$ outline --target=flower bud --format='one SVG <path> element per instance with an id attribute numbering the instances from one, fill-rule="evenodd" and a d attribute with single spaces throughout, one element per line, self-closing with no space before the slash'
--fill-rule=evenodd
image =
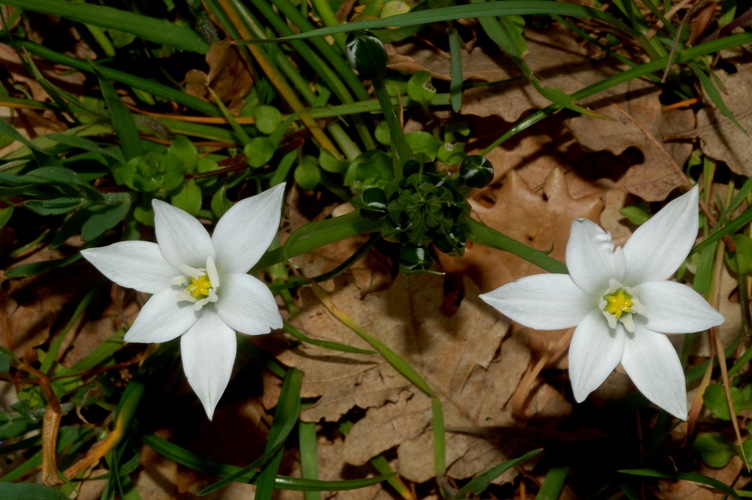
<path id="1" fill-rule="evenodd" d="M 403 275 L 407 275 L 424 272 L 428 271 L 434 261 L 430 253 L 425 247 L 409 245 L 406 245 L 401 248 L 399 256 L 399 261 L 400 271 Z"/>
<path id="2" fill-rule="evenodd" d="M 465 158 L 462 162 L 460 168 L 460 176 L 468 187 L 477 188 L 481 188 L 486 186 L 492 181 L 494 174 L 494 170 L 492 165 L 484 156 L 474 155 Z"/>
<path id="3" fill-rule="evenodd" d="M 349 33 L 346 42 L 346 50 L 348 59 L 352 67 L 357 70 L 364 79 L 375 80 L 379 80 L 383 79 L 386 73 L 387 65 L 387 55 L 383 44 L 380 39 L 367 30 L 356 30 Z"/>

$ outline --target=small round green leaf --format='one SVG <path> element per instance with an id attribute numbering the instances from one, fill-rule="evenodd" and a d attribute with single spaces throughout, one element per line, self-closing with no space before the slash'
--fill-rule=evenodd
<path id="1" fill-rule="evenodd" d="M 247 159 L 249 165 L 253 168 L 260 168 L 267 164 L 272 158 L 275 152 L 275 145 L 266 137 L 255 137 L 244 147 L 244 153 Z"/>
<path id="2" fill-rule="evenodd" d="M 270 135 L 280 126 L 282 119 L 282 114 L 278 109 L 272 106 L 264 105 L 256 107 L 253 111 L 253 115 L 256 126 L 260 132 L 266 135 Z"/>

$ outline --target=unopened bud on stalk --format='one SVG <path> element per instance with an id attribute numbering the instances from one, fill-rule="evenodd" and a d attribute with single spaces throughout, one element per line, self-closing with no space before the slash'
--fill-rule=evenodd
<path id="1" fill-rule="evenodd" d="M 358 71 L 362 78 L 372 80 L 380 80 L 384 78 L 387 68 L 387 55 L 383 44 L 380 39 L 367 30 L 357 30 L 349 33 L 346 42 L 346 50 L 348 59 L 352 67 Z"/>

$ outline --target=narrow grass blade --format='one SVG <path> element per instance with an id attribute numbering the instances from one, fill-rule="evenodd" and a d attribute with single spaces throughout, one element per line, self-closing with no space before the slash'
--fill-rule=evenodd
<path id="1" fill-rule="evenodd" d="M 596 9 L 574 4 L 545 0 L 530 2 L 526 0 L 509 0 L 469 5 L 457 5 L 448 7 L 416 11 L 389 17 L 322 28 L 292 36 L 281 38 L 275 41 L 285 41 L 330 35 L 357 30 L 368 30 L 391 27 L 405 27 L 460 19 L 517 15 L 551 15 L 555 14 L 585 19 L 594 19 L 602 21 L 622 31 L 627 35 L 637 37 L 639 33 L 609 14 Z"/>
<path id="2" fill-rule="evenodd" d="M 49 15 L 61 17 L 84 23 L 131 33 L 143 39 L 162 44 L 168 44 L 180 49 L 205 54 L 210 46 L 193 30 L 185 26 L 171 23 L 162 19 L 157 19 L 135 13 L 89 3 L 75 3 L 59 0 L 3 0 L 4 4 Z"/>
<path id="3" fill-rule="evenodd" d="M 715 489 L 724 494 L 736 498 L 740 498 L 739 494 L 732 488 L 717 479 L 693 473 L 685 473 L 681 472 L 673 473 L 664 473 L 650 469 L 629 469 L 619 471 L 620 473 L 644 477 L 648 477 L 673 480 L 681 480 L 688 481 L 705 485 Z"/>
<path id="4" fill-rule="evenodd" d="M 209 459 L 205 459 L 154 434 L 142 436 L 142 442 L 163 456 L 179 464 L 197 471 L 222 477 L 227 477 L 242 472 L 244 473 L 237 478 L 251 483 L 259 472 L 246 470 L 239 467 L 220 463 Z M 276 488 L 300 491 L 346 491 L 366 487 L 386 480 L 390 477 L 384 475 L 370 478 L 339 481 L 320 481 L 309 479 L 294 478 L 285 476 L 276 476 Z"/>
<path id="5" fill-rule="evenodd" d="M 268 452 L 273 448 L 284 443 L 297 423 L 300 415 L 301 401 L 300 394 L 302 386 L 303 372 L 293 368 L 288 371 L 284 379 L 269 435 L 266 451 Z M 259 475 L 256 485 L 255 498 L 262 500 L 271 499 L 275 486 L 277 472 L 282 459 L 283 448 L 281 446 L 271 461 L 264 467 Z"/>
<path id="6" fill-rule="evenodd" d="M 543 451 L 541 448 L 530 452 L 520 457 L 497 465 L 478 475 L 457 492 L 456 498 L 465 498 L 471 495 L 477 496 L 484 492 L 494 479 L 495 479 L 508 469 L 537 455 Z"/>
<path id="7" fill-rule="evenodd" d="M 114 88 L 107 78 L 103 76 L 97 68 L 96 64 L 92 62 L 92 69 L 97 75 L 104 100 L 107 104 L 108 109 L 113 128 L 119 139 L 126 161 L 141 156 L 142 152 L 138 130 L 129 110 L 121 100 Z"/>

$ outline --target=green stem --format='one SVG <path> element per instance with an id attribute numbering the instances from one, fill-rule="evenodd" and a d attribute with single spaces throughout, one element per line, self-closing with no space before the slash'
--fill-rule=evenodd
<path id="1" fill-rule="evenodd" d="M 402 165 L 413 155 L 407 142 L 401 125 L 391 100 L 386 89 L 383 79 L 374 79 L 373 82 L 375 93 L 384 114 L 385 119 L 389 128 L 394 162 L 394 172 L 396 180 L 402 178 Z"/>
<path id="2" fill-rule="evenodd" d="M 503 250 L 513 254 L 549 272 L 556 273 L 568 273 L 566 265 L 542 252 L 515 240 L 473 219 L 469 218 L 463 224 L 468 236 L 468 240 L 493 248 Z"/>

